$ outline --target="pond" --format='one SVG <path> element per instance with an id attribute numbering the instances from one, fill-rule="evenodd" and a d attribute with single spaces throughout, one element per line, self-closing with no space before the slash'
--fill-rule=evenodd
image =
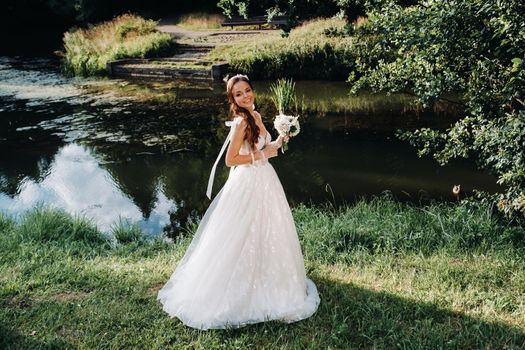
<path id="1" fill-rule="evenodd" d="M 119 220 L 140 225 L 146 233 L 154 235 L 164 232 L 171 236 L 178 234 L 188 222 L 201 216 L 209 204 L 205 194 L 210 169 L 228 132 L 223 122 L 229 118 L 223 83 L 165 82 L 135 82 L 101 79 L 69 79 L 62 76 L 57 60 L 0 57 L 0 211 L 19 214 L 39 204 L 51 205 L 91 218 L 106 232 Z M 291 205 L 332 203 L 338 205 L 387 191 L 402 201 L 452 200 L 451 187 L 459 182 L 467 194 L 476 189 L 493 192 L 498 190 L 494 177 L 477 170 L 472 163 L 460 160 L 442 168 L 430 158 L 419 159 L 414 148 L 394 136 L 396 130 L 423 127 L 446 128 L 462 113 L 456 102 L 442 102 L 431 111 L 420 111 L 411 104 L 411 98 L 403 95 L 372 95 L 348 96 L 348 85 L 342 82 L 298 81 L 296 90 L 303 101 L 301 116 L 302 132 L 291 141 L 288 152 L 271 161 L 280 177 Z M 272 121 L 275 112 L 269 97 L 269 82 L 256 81 L 257 103 L 268 129 L 273 132 Z M 218 191 L 228 176 L 228 170 L 221 161 L 215 181 L 214 194 Z"/>

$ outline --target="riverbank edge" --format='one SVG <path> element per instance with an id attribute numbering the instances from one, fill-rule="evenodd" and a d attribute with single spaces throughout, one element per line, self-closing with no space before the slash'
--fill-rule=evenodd
<path id="1" fill-rule="evenodd" d="M 119 243 L 101 235 L 91 221 L 58 211 L 38 207 L 16 221 L 5 213 L 0 216 L 0 268 L 1 272 L 0 345 L 4 348 L 81 348 L 111 347 L 128 348 L 146 347 L 153 349 L 191 347 L 196 348 L 235 347 L 286 348 L 398 347 L 402 344 L 410 347 L 437 348 L 450 345 L 460 348 L 481 348 L 521 347 L 525 345 L 525 307 L 521 301 L 525 296 L 525 254 L 522 248 L 522 229 L 504 224 L 491 214 L 490 208 L 472 204 L 438 204 L 421 207 L 399 203 L 389 198 L 378 198 L 342 208 L 298 206 L 293 212 L 305 259 L 307 273 L 318 286 L 322 301 L 319 310 L 310 319 L 291 325 L 271 322 L 235 330 L 204 332 L 193 330 L 166 316 L 156 300 L 156 293 L 169 277 L 188 245 L 196 225 L 187 228 L 186 235 L 173 244 L 162 238 L 146 239 L 137 233 Z M 428 239 L 437 236 L 459 238 L 445 241 Z"/>

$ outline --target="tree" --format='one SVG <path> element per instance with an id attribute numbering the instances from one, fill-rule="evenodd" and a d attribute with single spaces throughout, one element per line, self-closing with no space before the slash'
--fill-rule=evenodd
<path id="1" fill-rule="evenodd" d="M 446 92 L 457 91 L 462 93 L 465 103 L 465 116 L 444 132 L 426 128 L 400 136 L 418 147 L 420 155 L 429 154 L 443 164 L 456 157 L 474 157 L 480 167 L 494 173 L 506 190 L 494 199 L 499 209 L 510 216 L 520 213 L 525 217 L 525 24 L 525 3 L 521 0 L 497 0 L 489 2 L 481 0 L 452 0 L 446 1 L 426 0 L 410 6 L 404 7 L 394 1 L 384 1 L 382 5 L 369 10 L 367 23 L 350 27 L 350 33 L 357 37 L 357 72 L 350 78 L 354 82 L 353 93 L 365 87 L 378 91 L 407 92 L 414 93 L 423 107 L 429 107 Z"/>

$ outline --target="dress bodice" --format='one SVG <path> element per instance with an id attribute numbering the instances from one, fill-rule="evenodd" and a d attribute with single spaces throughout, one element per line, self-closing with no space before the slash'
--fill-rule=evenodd
<path id="1" fill-rule="evenodd" d="M 214 177 L 217 165 L 232 138 L 236 128 L 241 123 L 243 118 L 238 116 L 231 121 L 227 121 L 225 124 L 231 128 L 226 140 L 223 145 L 215 162 L 212 168 L 209 179 L 206 193 L 207 197 L 211 199 L 211 195 Z M 259 135 L 258 142 L 257 140 L 256 145 L 257 150 L 263 149 L 267 144 L 271 142 L 271 135 L 267 131 L 265 136 Z M 239 150 L 239 154 L 244 155 L 250 155 L 250 148 L 249 144 L 246 140 Z M 268 163 L 266 159 L 258 160 L 255 162 L 259 165 Z M 231 167 L 230 173 L 234 168 L 236 167 Z"/>
<path id="2" fill-rule="evenodd" d="M 259 135 L 258 140 L 255 146 L 257 150 L 260 150 L 264 148 L 267 144 L 271 142 L 271 136 L 270 134 L 267 130 L 265 136 Z M 250 153 L 250 148 L 249 144 L 247 140 L 245 140 L 239 151 L 240 156 L 241 155 L 249 155 Z M 239 116 L 238 116 L 234 118 L 233 123 L 233 124 L 239 125 L 243 118 Z"/>
<path id="3" fill-rule="evenodd" d="M 255 146 L 256 146 L 257 150 L 260 150 L 264 148 L 264 146 L 271 142 L 271 137 L 268 131 L 265 136 L 259 135 L 258 141 L 257 142 Z M 241 147 L 239 151 L 240 156 L 241 155 L 249 155 L 250 153 L 250 147 L 248 141 L 245 141 Z"/>

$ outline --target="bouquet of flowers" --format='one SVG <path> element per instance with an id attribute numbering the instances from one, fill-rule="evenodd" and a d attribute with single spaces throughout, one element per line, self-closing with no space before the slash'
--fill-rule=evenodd
<path id="1" fill-rule="evenodd" d="M 299 116 L 294 116 L 286 115 L 281 112 L 274 118 L 274 126 L 280 136 L 284 137 L 289 138 L 293 137 L 299 134 L 300 130 L 300 125 L 298 119 Z M 284 140 L 282 147 L 282 152 L 286 151 L 288 147 L 287 148 L 288 140 Z"/>
<path id="2" fill-rule="evenodd" d="M 295 93 L 295 83 L 291 80 L 279 79 L 275 84 L 271 86 L 272 98 L 276 108 L 280 113 L 274 118 L 274 126 L 280 136 L 285 137 L 285 140 L 281 148 L 283 153 L 287 148 L 288 139 L 297 135 L 300 131 L 300 126 L 298 120 L 299 116 L 287 115 L 284 111 L 290 111 L 295 104 L 295 109 L 297 112 L 297 99 Z"/>

